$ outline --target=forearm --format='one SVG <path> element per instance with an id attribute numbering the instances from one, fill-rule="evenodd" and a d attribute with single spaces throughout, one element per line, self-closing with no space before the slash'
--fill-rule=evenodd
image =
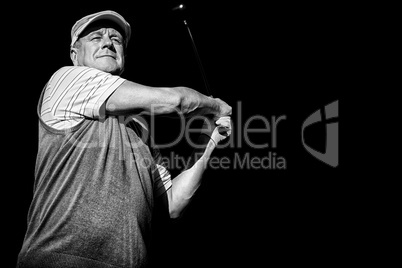
<path id="1" fill-rule="evenodd" d="M 200 185 L 204 171 L 206 170 L 209 159 L 213 151 L 219 142 L 227 137 L 231 134 L 231 124 L 230 117 L 225 117 L 221 118 L 216 121 L 208 117 L 205 117 L 203 126 L 196 146 L 188 164 L 191 167 L 183 172 L 172 181 L 173 185 L 168 193 L 169 211 L 172 218 L 178 217 L 189 203 Z"/>
<path id="2" fill-rule="evenodd" d="M 194 164 L 188 169 L 184 171 L 172 180 L 172 186 L 170 194 L 169 207 L 169 211 L 172 218 L 178 217 L 189 203 L 194 195 L 196 191 L 199 187 L 201 183 L 203 174 L 207 167 L 208 161 L 216 145 L 213 141 L 209 139 L 207 143 L 204 151 L 201 156 L 197 159 L 197 152 L 192 156 L 196 159 Z M 198 154 L 202 154 L 199 152 L 198 150 Z"/>
<path id="3" fill-rule="evenodd" d="M 106 105 L 106 111 L 110 114 L 148 113 L 154 115 L 174 113 L 181 113 L 185 115 L 202 114 L 207 114 L 220 115 L 222 111 L 221 110 L 222 101 L 204 95 L 190 88 L 184 87 L 152 87 L 143 85 L 129 81 L 125 81 L 108 99 Z"/>

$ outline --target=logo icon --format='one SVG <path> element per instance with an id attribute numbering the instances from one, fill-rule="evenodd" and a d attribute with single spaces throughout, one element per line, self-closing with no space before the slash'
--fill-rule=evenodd
<path id="1" fill-rule="evenodd" d="M 304 148 L 317 159 L 333 167 L 337 167 L 339 163 L 339 135 L 338 122 L 333 122 L 335 118 L 338 118 L 339 109 L 338 100 L 329 104 L 324 107 L 324 122 L 326 125 L 326 144 L 325 153 L 322 153 L 312 148 L 306 144 L 305 139 L 304 132 L 307 127 L 312 125 L 323 121 L 320 110 L 316 111 L 307 118 L 304 122 L 302 126 L 302 140 Z"/>

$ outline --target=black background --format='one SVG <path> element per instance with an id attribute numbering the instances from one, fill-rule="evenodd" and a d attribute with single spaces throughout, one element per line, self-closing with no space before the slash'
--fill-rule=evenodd
<path id="1" fill-rule="evenodd" d="M 24 9 L 14 8 L 19 15 L 12 41 L 16 49 L 7 56 L 11 57 L 13 78 L 12 90 L 8 92 L 12 101 L 8 119 L 13 118 L 14 128 L 8 131 L 10 140 L 18 140 L 7 145 L 8 153 L 6 168 L 12 171 L 7 175 L 13 194 L 10 201 L 10 233 L 15 234 L 9 243 L 11 263 L 15 261 L 21 246 L 26 226 L 26 217 L 32 195 L 33 176 L 37 146 L 37 124 L 36 107 L 40 92 L 51 75 L 60 67 L 72 64 L 69 55 L 70 33 L 72 25 L 83 16 L 106 9 L 114 10 L 123 15 L 132 27 L 133 34 L 128 49 L 124 78 L 150 86 L 188 86 L 206 94 L 203 81 L 192 48 L 191 41 L 182 20 L 187 19 L 200 55 L 213 96 L 223 99 L 233 107 L 234 137 L 243 140 L 242 146 L 223 148 L 214 152 L 214 156 L 233 159 L 237 156 L 262 157 L 274 152 L 286 160 L 286 170 L 255 168 L 207 169 L 202 186 L 182 218 L 166 224 L 163 235 L 157 238 L 154 261 L 156 267 L 169 266 L 183 267 L 214 266 L 224 267 L 236 265 L 249 266 L 276 264 L 340 264 L 353 253 L 354 212 L 350 204 L 351 183 L 346 171 L 351 161 L 344 149 L 345 112 L 347 100 L 343 95 L 353 90 L 356 61 L 355 27 L 351 6 L 332 4 L 304 4 L 227 1 L 205 1 L 189 2 L 185 13 L 172 12 L 171 8 L 182 2 L 174 1 L 155 1 L 85 5 L 81 3 L 55 4 L 51 8 L 37 3 L 28 5 Z M 305 119 L 315 111 L 339 99 L 340 165 L 335 169 L 314 158 L 304 149 L 301 139 L 301 126 Z M 277 131 L 278 143 L 276 148 L 255 149 L 245 143 L 243 133 L 237 130 L 250 118 L 257 115 L 265 116 L 271 123 L 271 116 L 286 116 L 286 120 L 280 122 Z M 168 140 L 175 136 L 177 120 L 170 118 L 157 119 L 159 124 L 155 136 L 156 141 Z M 325 142 L 325 125 L 317 125 L 305 133 L 310 146 L 323 150 Z M 184 156 L 188 155 L 189 147 L 184 141 L 178 145 L 161 151 L 167 156 L 171 152 Z M 271 133 L 256 133 L 249 136 L 254 143 L 271 143 Z M 261 128 L 261 121 L 256 120 L 250 127 Z M 171 170 L 175 175 L 180 170 Z"/>

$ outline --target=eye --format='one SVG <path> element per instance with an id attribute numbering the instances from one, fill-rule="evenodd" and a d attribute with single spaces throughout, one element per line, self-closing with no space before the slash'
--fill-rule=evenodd
<path id="1" fill-rule="evenodd" d="M 92 41 L 96 41 L 101 39 L 101 36 L 95 35 L 96 36 L 92 36 L 90 40 Z"/>
<path id="2" fill-rule="evenodd" d="M 118 44 L 121 44 L 122 42 L 121 38 L 117 37 L 112 37 L 112 41 Z"/>

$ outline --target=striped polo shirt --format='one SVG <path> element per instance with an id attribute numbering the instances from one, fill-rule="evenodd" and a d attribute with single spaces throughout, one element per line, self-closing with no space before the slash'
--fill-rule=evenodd
<path id="1" fill-rule="evenodd" d="M 68 66 L 60 69 L 52 76 L 48 83 L 44 93 L 41 114 L 42 120 L 48 125 L 56 129 L 65 129 L 70 128 L 76 125 L 86 117 L 96 119 L 99 117 L 99 111 L 100 107 L 106 100 L 125 80 L 119 76 L 112 75 L 108 73 L 92 68 L 81 66 Z"/>
<path id="2" fill-rule="evenodd" d="M 147 267 L 152 231 L 152 220 L 155 197 L 159 196 L 172 186 L 170 175 L 166 168 L 158 149 L 151 146 L 149 131 L 132 116 L 108 116 L 101 112 L 105 101 L 125 80 L 121 78 L 95 69 L 84 67 L 63 67 L 54 74 L 42 92 L 38 105 L 39 127 L 39 140 L 35 171 L 34 191 L 28 214 L 27 229 L 19 256 L 17 267 L 40 267 L 44 268 L 77 267 L 105 268 L 118 267 Z"/>
<path id="3" fill-rule="evenodd" d="M 83 66 L 64 66 L 54 73 L 48 82 L 45 89 L 40 114 L 41 118 L 46 125 L 58 130 L 64 130 L 69 129 L 77 125 L 85 118 L 98 119 L 101 114 L 100 110 L 102 106 L 108 98 L 126 79 L 119 76 L 115 75 L 92 68 Z M 171 187 L 171 176 L 164 165 L 157 163 L 157 167 L 160 175 L 156 178 L 155 191 L 158 196 Z M 145 124 L 140 124 L 143 128 Z M 157 162 L 162 162 L 159 158 Z M 134 116 L 132 119 L 137 120 Z M 158 152 L 158 157 L 161 157 Z"/>

